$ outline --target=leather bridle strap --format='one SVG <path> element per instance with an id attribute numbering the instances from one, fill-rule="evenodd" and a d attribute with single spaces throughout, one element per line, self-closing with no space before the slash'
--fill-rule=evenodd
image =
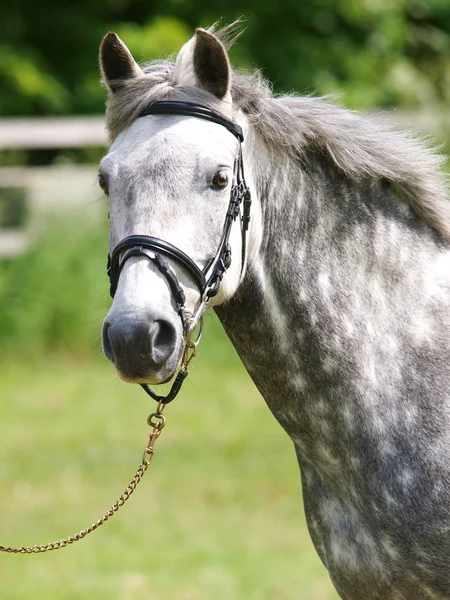
<path id="1" fill-rule="evenodd" d="M 229 131 L 242 143 L 244 139 L 242 128 L 237 124 L 230 121 L 205 106 L 189 102 L 173 101 L 160 101 L 151 104 L 140 113 L 139 117 L 150 115 L 159 115 L 166 114 L 171 115 L 190 116 L 199 118 L 222 125 Z"/>
<path id="2" fill-rule="evenodd" d="M 123 238 L 114 249 L 111 255 L 108 267 L 108 273 L 111 283 L 110 295 L 114 297 L 121 271 L 127 259 L 133 256 L 144 254 L 159 266 L 157 257 L 159 257 L 163 254 L 175 260 L 184 266 L 188 270 L 201 293 L 205 286 L 205 277 L 203 272 L 191 258 L 182 251 L 168 242 L 151 236 L 136 235 Z M 169 281 L 172 292 L 179 287 L 178 281 L 175 282 Z M 154 252 L 152 256 L 149 251 Z"/>

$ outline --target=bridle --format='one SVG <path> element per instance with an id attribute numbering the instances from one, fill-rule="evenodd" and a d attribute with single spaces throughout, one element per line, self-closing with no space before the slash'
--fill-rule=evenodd
<path id="1" fill-rule="evenodd" d="M 234 163 L 233 178 L 229 202 L 221 237 L 216 253 L 202 269 L 184 252 L 167 241 L 152 236 L 134 235 L 123 238 L 108 256 L 107 272 L 110 280 L 110 295 L 114 298 L 121 272 L 127 260 L 132 257 L 144 256 L 153 262 L 167 281 L 176 303 L 182 321 L 185 340 L 185 349 L 181 368 L 172 385 L 170 392 L 165 396 L 156 395 L 146 383 L 141 386 L 154 400 L 166 404 L 174 399 L 187 375 L 188 353 L 189 348 L 195 351 L 199 338 L 193 343 L 190 339 L 192 331 L 200 324 L 200 336 L 202 315 L 209 300 L 218 293 L 223 276 L 231 264 L 231 246 L 229 242 L 232 225 L 240 215 L 242 244 L 241 265 L 241 275 L 246 267 L 247 233 L 250 219 L 251 195 L 245 181 L 242 152 L 243 133 L 241 127 L 205 106 L 187 102 L 175 101 L 160 101 L 149 105 L 140 113 L 139 117 L 150 115 L 178 115 L 195 117 L 222 125 L 239 140 L 239 151 Z M 166 259 L 171 258 L 188 271 L 200 292 L 200 299 L 197 307 L 192 315 L 187 315 L 185 307 L 186 298 L 175 271 Z"/>

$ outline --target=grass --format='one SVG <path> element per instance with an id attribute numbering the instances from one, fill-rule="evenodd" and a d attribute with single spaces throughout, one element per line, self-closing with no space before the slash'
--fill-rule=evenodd
<path id="1" fill-rule="evenodd" d="M 1 600 L 20 600 L 32 597 L 60 600 L 90 599 L 147 600 L 155 598 L 170 600 L 249 600 L 282 599 L 333 600 L 337 597 L 312 546 L 304 521 L 298 468 L 291 443 L 270 414 L 214 318 L 207 320 L 206 337 L 183 391 L 167 412 L 168 423 L 157 445 L 155 461 L 131 500 L 112 520 L 80 543 L 57 552 L 28 556 L 0 555 Z M 29 545 L 60 539 L 89 525 L 107 509 L 126 486 L 138 464 L 149 433 L 145 418 L 154 406 L 139 388 L 118 382 L 111 366 L 99 354 L 78 360 L 61 354 L 44 356 L 32 361 L 4 361 L 0 366 L 0 432 L 2 460 L 0 466 L 1 545 Z"/>

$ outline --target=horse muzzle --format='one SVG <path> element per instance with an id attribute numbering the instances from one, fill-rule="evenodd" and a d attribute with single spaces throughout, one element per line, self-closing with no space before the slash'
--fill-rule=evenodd
<path id="1" fill-rule="evenodd" d="M 154 384 L 163 383 L 173 376 L 177 368 L 183 349 L 182 339 L 183 338 L 178 321 L 173 323 L 165 319 L 138 319 L 117 315 L 108 315 L 103 325 L 102 334 L 103 349 L 106 356 L 115 366 L 121 379 L 129 383 Z"/>

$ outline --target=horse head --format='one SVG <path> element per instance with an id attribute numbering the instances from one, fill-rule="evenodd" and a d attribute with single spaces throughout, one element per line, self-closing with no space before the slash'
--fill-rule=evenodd
<path id="1" fill-rule="evenodd" d="M 99 169 L 99 183 L 108 199 L 109 206 L 114 300 L 104 322 L 102 334 L 104 352 L 125 381 L 139 383 L 159 383 L 169 380 L 175 373 L 184 351 L 187 331 L 198 319 L 206 304 L 220 304 L 234 295 L 245 271 L 245 229 L 239 209 L 245 189 L 241 151 L 242 131 L 234 122 L 231 92 L 231 69 L 225 47 L 213 33 L 198 28 L 194 37 L 181 49 L 175 64 L 166 63 L 161 69 L 172 69 L 169 80 L 138 66 L 128 49 L 116 34 L 110 32 L 103 40 L 100 51 L 101 72 L 109 93 L 109 106 L 114 105 L 116 115 L 133 87 L 142 95 L 142 101 L 127 125 L 115 138 Z M 141 242 L 156 239 L 156 245 L 142 249 Z M 237 204 L 229 203 L 237 195 Z"/>

